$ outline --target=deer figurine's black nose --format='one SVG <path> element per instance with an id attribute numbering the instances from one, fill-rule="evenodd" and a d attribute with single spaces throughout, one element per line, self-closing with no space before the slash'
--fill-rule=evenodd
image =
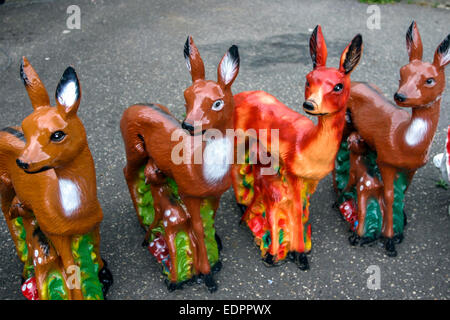
<path id="1" fill-rule="evenodd" d="M 19 168 L 23 169 L 27 169 L 29 168 L 29 164 L 24 162 L 19 159 L 16 159 L 16 162 Z"/>
<path id="2" fill-rule="evenodd" d="M 399 102 L 404 102 L 406 100 L 406 96 L 402 94 L 398 93 L 395 93 L 394 95 L 394 99 Z"/>
<path id="3" fill-rule="evenodd" d="M 194 126 L 190 124 L 183 121 L 182 124 L 182 128 L 187 130 L 191 132 L 195 131 L 194 130 Z"/>
<path id="4" fill-rule="evenodd" d="M 305 101 L 303 104 L 303 108 L 310 111 L 314 110 L 314 106 L 313 103 L 309 102 L 310 101 Z"/>

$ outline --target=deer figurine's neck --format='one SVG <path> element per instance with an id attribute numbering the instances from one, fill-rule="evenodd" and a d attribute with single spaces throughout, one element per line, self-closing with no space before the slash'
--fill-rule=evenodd
<path id="1" fill-rule="evenodd" d="M 89 210 L 89 207 L 82 203 L 91 203 L 90 199 L 96 198 L 96 185 L 95 172 L 93 160 L 87 144 L 75 159 L 68 164 L 55 168 L 59 193 L 59 200 L 62 208 L 66 216 L 72 216 L 75 212 L 79 212 L 85 209 Z"/>
<path id="2" fill-rule="evenodd" d="M 406 145 L 406 149 L 420 149 L 427 150 L 431 144 L 433 138 L 438 124 L 440 112 L 440 107 L 441 97 L 439 97 L 429 105 L 423 107 L 415 108 L 412 111 L 411 119 L 404 130 L 404 138 Z"/>
<path id="3" fill-rule="evenodd" d="M 312 128 L 298 143 L 295 158 L 293 170 L 294 174 L 300 177 L 315 180 L 320 180 L 333 169 L 334 161 L 339 147 L 339 143 L 341 139 L 345 121 L 345 109 L 333 114 L 319 117 L 317 125 Z"/>

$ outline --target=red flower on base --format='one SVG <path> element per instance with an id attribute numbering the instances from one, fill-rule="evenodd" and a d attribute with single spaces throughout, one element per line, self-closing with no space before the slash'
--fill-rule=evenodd
<path id="1" fill-rule="evenodd" d="M 351 226 L 352 231 L 355 231 L 355 229 L 357 225 L 357 214 L 357 209 L 355 203 L 353 199 L 351 199 L 344 202 L 340 205 L 339 209 L 342 215 L 344 216 L 345 220 L 349 222 Z"/>
<path id="2" fill-rule="evenodd" d="M 169 251 L 166 242 L 164 238 L 161 234 L 158 234 L 153 241 L 149 244 L 148 248 L 150 252 L 157 260 L 160 263 L 169 256 Z"/>
<path id="3" fill-rule="evenodd" d="M 36 281 L 35 277 L 31 277 L 24 282 L 21 288 L 21 290 L 24 296 L 29 300 L 39 300 L 39 298 L 37 288 Z"/>

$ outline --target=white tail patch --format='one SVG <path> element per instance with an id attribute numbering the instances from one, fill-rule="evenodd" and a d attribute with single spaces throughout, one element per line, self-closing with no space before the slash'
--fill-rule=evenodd
<path id="1" fill-rule="evenodd" d="M 238 63 L 237 59 L 233 58 L 230 53 L 231 52 L 227 52 L 220 66 L 220 69 L 221 77 L 223 80 L 225 85 L 229 84 L 233 78 L 236 74 L 238 69 Z"/>
<path id="2" fill-rule="evenodd" d="M 225 175 L 229 172 L 231 161 L 232 163 L 232 144 L 230 140 L 226 138 L 217 138 L 213 140 L 212 139 L 207 141 L 203 156 L 203 174 L 205 179 L 209 183 L 213 183 L 220 182 Z"/>
<path id="3" fill-rule="evenodd" d="M 428 127 L 428 122 L 425 120 L 421 118 L 416 118 L 418 119 L 414 119 L 408 128 L 405 136 L 405 140 L 407 144 L 411 146 L 415 146 L 421 142 L 422 142 L 429 128 Z"/>
<path id="4" fill-rule="evenodd" d="M 72 181 L 68 179 L 60 179 L 59 182 L 60 199 L 62 207 L 67 215 L 71 215 L 73 212 L 79 208 L 81 202 L 80 199 L 80 192 L 78 186 Z"/>
<path id="5" fill-rule="evenodd" d="M 78 98 L 78 95 L 77 84 L 75 80 L 74 80 L 67 82 L 61 89 L 61 90 L 58 94 L 57 98 L 59 103 L 64 106 L 69 107 L 71 107 L 75 103 Z"/>

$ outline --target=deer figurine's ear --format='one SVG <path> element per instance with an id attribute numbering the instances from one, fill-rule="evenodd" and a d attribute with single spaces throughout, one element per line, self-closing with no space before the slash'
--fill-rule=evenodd
<path id="1" fill-rule="evenodd" d="M 410 62 L 414 60 L 420 60 L 422 59 L 423 51 L 423 47 L 420 35 L 415 21 L 413 21 L 408 29 L 406 36 L 406 45 Z"/>
<path id="2" fill-rule="evenodd" d="M 231 86 L 238 74 L 240 65 L 240 59 L 237 45 L 232 45 L 229 49 L 220 62 L 218 68 L 218 81 L 221 85 L 226 86 Z"/>
<path id="3" fill-rule="evenodd" d="M 444 68 L 450 61 L 450 33 L 441 43 L 438 47 L 435 53 L 434 58 L 433 64 L 439 69 L 440 68 Z"/>
<path id="4" fill-rule="evenodd" d="M 23 56 L 20 68 L 20 75 L 29 96 L 31 102 L 34 109 L 36 109 L 42 106 L 49 106 L 50 104 L 49 97 L 44 85 L 35 71 L 27 59 Z"/>
<path id="5" fill-rule="evenodd" d="M 80 103 L 81 95 L 81 90 L 79 81 L 77 75 L 75 71 L 72 67 L 68 67 L 64 72 L 61 78 L 57 87 L 55 96 L 58 109 L 59 109 L 64 113 L 68 115 L 75 114 L 77 111 Z"/>
<path id="6" fill-rule="evenodd" d="M 359 62 L 363 51 L 363 45 L 362 36 L 358 33 L 353 39 L 349 45 L 345 48 L 341 56 L 339 70 L 345 74 L 348 74 L 352 72 Z"/>
<path id="7" fill-rule="evenodd" d="M 184 55 L 188 69 L 191 74 L 192 80 L 193 82 L 199 79 L 205 79 L 205 71 L 204 64 L 197 49 L 191 36 L 188 37 L 184 46 Z"/>
<path id="8" fill-rule="evenodd" d="M 317 67 L 324 66 L 326 65 L 327 55 L 327 49 L 320 25 L 317 25 L 313 31 L 312 35 L 311 35 L 309 44 L 310 46 L 310 53 L 312 60 L 314 69 Z"/>

